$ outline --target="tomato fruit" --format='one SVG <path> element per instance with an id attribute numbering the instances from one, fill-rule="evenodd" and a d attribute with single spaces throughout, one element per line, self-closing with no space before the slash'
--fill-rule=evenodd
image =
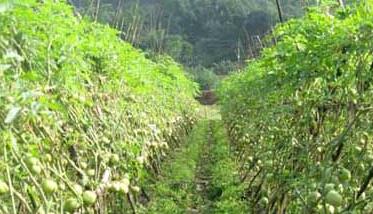
<path id="1" fill-rule="evenodd" d="M 4 194 L 9 192 L 9 187 L 8 186 L 4 181 L 0 180 L 0 194 Z"/>
<path id="2" fill-rule="evenodd" d="M 58 190 L 58 185 L 54 180 L 50 179 L 47 179 L 42 182 L 42 188 L 45 193 L 50 194 L 51 194 Z"/>
<path id="3" fill-rule="evenodd" d="M 343 202 L 343 198 L 342 197 L 337 191 L 333 190 L 332 190 L 328 192 L 325 198 L 326 203 L 327 203 L 336 207 L 341 206 Z"/>
<path id="4" fill-rule="evenodd" d="M 88 205 L 92 205 L 96 202 L 97 198 L 97 194 L 93 191 L 85 191 L 83 194 L 83 200 L 84 204 L 90 206 Z"/>
<path id="5" fill-rule="evenodd" d="M 349 181 L 351 178 L 351 172 L 348 170 L 344 168 L 340 170 L 339 175 L 339 179 L 344 182 L 347 181 Z"/>
<path id="6" fill-rule="evenodd" d="M 80 205 L 79 201 L 75 198 L 69 198 L 65 201 L 64 206 L 64 210 L 69 212 L 73 212 L 80 207 Z"/>

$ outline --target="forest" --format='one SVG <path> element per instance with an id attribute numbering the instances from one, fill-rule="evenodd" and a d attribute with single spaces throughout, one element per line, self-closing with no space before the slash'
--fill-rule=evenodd
<path id="1" fill-rule="evenodd" d="M 170 55 L 178 62 L 185 66 L 196 82 L 200 83 L 204 89 L 214 89 L 219 75 L 224 75 L 245 65 L 245 60 L 257 57 L 260 51 L 265 45 L 263 39 L 279 21 L 276 3 L 275 1 L 261 0 L 162 0 L 155 1 L 151 0 L 71 0 L 78 12 L 100 22 L 105 23 L 121 31 L 121 37 L 133 45 L 145 51 L 150 57 L 162 54 Z M 288 20 L 292 18 L 301 16 L 304 12 L 304 8 L 313 4 L 312 1 L 282 0 L 281 5 L 283 20 Z"/>
<path id="2" fill-rule="evenodd" d="M 86 214 L 175 214 L 218 214 L 274 213 L 373 214 L 373 54 L 373 0 L 327 0 L 321 1 L 267 0 L 1 0 L 0 5 L 0 214 Z"/>

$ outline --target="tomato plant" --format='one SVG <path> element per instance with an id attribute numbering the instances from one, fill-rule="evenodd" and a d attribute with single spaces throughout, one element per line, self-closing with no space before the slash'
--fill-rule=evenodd
<path id="1" fill-rule="evenodd" d="M 371 213 L 372 190 L 370 183 L 373 177 L 371 159 L 373 152 L 371 119 L 372 113 L 373 29 L 372 2 L 365 1 L 341 10 L 332 5 L 319 8 L 310 8 L 308 13 L 301 19 L 292 20 L 276 27 L 273 34 L 268 39 L 274 41 L 274 45 L 263 50 L 261 58 L 250 62 L 246 70 L 230 77 L 222 83 L 219 89 L 223 118 L 226 124 L 237 159 L 241 164 L 241 177 L 246 186 L 246 194 L 254 213 L 261 211 L 268 213 L 322 213 L 356 211 Z"/>
<path id="2" fill-rule="evenodd" d="M 168 57 L 160 57 L 153 61 L 146 58 L 143 53 L 120 39 L 116 30 L 75 16 L 71 7 L 61 1 L 13 1 L 0 10 L 0 189 L 0 213 L 59 213 L 81 211 L 92 212 L 92 210 L 108 213 L 123 213 L 132 209 L 140 191 L 144 173 L 158 173 L 160 161 L 181 142 L 182 137 L 188 133 L 195 119 L 195 96 L 197 92 L 197 86 L 184 75 L 183 68 Z M 111 203 L 121 199 L 123 203 Z M 110 191 L 111 187 L 120 191 Z"/>

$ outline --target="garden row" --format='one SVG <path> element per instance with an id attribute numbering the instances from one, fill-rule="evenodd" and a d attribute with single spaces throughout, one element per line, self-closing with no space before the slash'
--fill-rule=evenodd
<path id="1" fill-rule="evenodd" d="M 373 114 L 373 5 L 370 0 L 365 2 L 341 9 L 334 5 L 324 5 L 319 8 L 311 8 L 304 18 L 290 21 L 276 27 L 272 36 L 268 38 L 274 42 L 273 46 L 264 50 L 260 58 L 250 62 L 246 70 L 230 77 L 220 86 L 219 93 L 223 119 L 228 130 L 232 146 L 236 152 L 237 159 L 242 165 L 240 172 L 242 181 L 246 187 L 245 195 L 254 214 L 263 211 L 267 213 L 335 213 L 343 212 L 373 213 L 373 189 L 371 182 L 373 175 L 373 128 L 372 124 Z"/>
<path id="2" fill-rule="evenodd" d="M 0 213 L 61 213 L 81 211 L 87 213 L 121 213 L 132 212 L 139 197 L 146 194 L 141 187 L 145 174 L 158 174 L 160 161 L 180 143 L 180 139 L 187 134 L 194 122 L 196 104 L 194 100 L 197 90 L 197 86 L 186 78 L 181 67 L 169 58 L 161 57 L 154 61 L 148 60 L 144 54 L 124 42 L 118 37 L 121 33 L 106 26 L 90 22 L 74 14 L 72 7 L 55 1 L 39 1 L 29 0 L 8 4 L 0 4 L 0 169 Z"/>
<path id="3" fill-rule="evenodd" d="M 146 186 L 150 188 L 150 203 L 144 206 L 141 213 L 152 213 L 156 214 L 161 213 L 167 214 L 184 213 L 200 213 L 204 214 L 217 213 L 230 213 L 241 214 L 248 213 L 247 201 L 242 197 L 244 185 L 240 185 L 239 177 L 237 173 L 238 167 L 232 158 L 226 133 L 221 120 L 212 120 L 201 120 L 194 128 L 187 140 L 187 144 L 163 165 L 161 176 L 155 179 Z"/>

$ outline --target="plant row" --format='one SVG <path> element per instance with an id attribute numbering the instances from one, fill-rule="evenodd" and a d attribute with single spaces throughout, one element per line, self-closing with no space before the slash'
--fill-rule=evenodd
<path id="1" fill-rule="evenodd" d="M 160 161 L 180 143 L 179 139 L 188 133 L 194 121 L 196 104 L 193 98 L 197 91 L 196 85 L 184 76 L 183 69 L 168 57 L 160 57 L 154 61 L 147 59 L 145 55 L 119 39 L 122 33 L 105 26 L 80 18 L 79 14 L 74 14 L 73 8 L 61 1 L 16 1 L 12 4 L 0 4 L 0 185 L 0 213 L 64 213 L 68 212 L 99 213 L 121 213 L 134 212 L 138 198 L 146 194 L 141 187 L 145 172 L 158 174 Z"/>
<path id="2" fill-rule="evenodd" d="M 270 39 L 275 45 L 264 50 L 260 58 L 250 62 L 245 71 L 232 76 L 223 82 L 219 89 L 219 93 L 223 116 L 237 159 L 241 164 L 241 179 L 246 187 L 245 194 L 255 214 L 261 211 L 268 213 L 336 213 L 342 212 L 373 213 L 373 189 L 371 184 L 373 175 L 373 129 L 372 125 L 373 111 L 373 15 L 373 5 L 371 1 L 365 1 L 345 8 L 338 8 L 334 5 L 324 5 L 318 8 L 310 8 L 307 14 L 301 19 L 291 20 L 276 27 Z"/>

